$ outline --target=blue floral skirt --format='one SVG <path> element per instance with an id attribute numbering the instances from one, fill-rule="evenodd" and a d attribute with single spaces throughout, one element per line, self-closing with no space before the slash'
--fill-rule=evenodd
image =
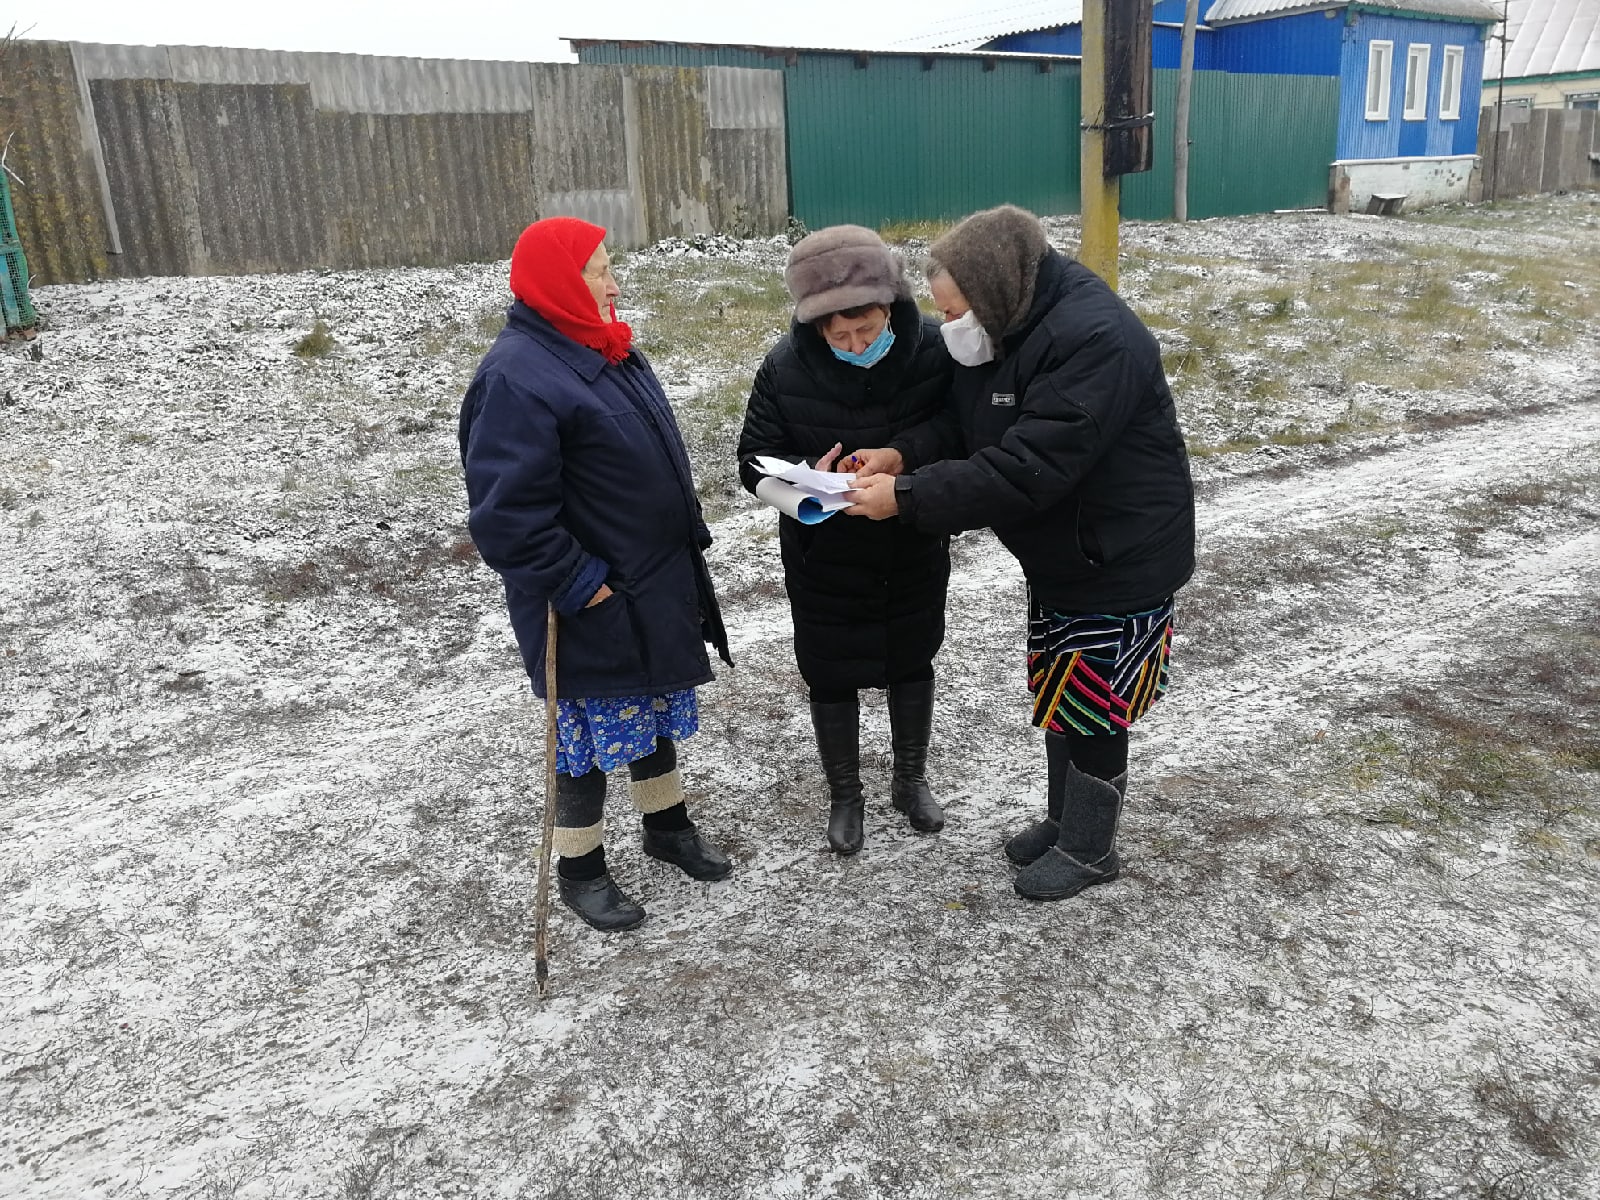
<path id="1" fill-rule="evenodd" d="M 557 699 L 558 773 L 580 776 L 595 768 L 609 772 L 653 753 L 657 737 L 679 742 L 694 735 L 699 730 L 696 691 L 690 688 L 661 696 L 577 699 Z"/>

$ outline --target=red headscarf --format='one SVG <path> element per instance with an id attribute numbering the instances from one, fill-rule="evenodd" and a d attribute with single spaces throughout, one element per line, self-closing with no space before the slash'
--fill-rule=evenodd
<path id="1" fill-rule="evenodd" d="M 602 354 L 611 363 L 620 362 L 631 350 L 631 328 L 617 319 L 613 304 L 610 324 L 600 318 L 595 300 L 581 272 L 606 235 L 606 229 L 573 217 L 551 217 L 530 224 L 519 237 L 511 258 L 509 286 L 515 297 L 548 321 L 563 335 Z"/>

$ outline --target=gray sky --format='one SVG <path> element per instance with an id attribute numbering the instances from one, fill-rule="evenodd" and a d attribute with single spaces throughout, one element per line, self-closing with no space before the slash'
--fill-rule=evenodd
<path id="1" fill-rule="evenodd" d="M 48 0 L 41 4 L 0 0 L 0 31 L 15 23 L 28 37 L 130 44 L 188 44 L 437 57 L 570 61 L 564 36 L 878 48 L 946 26 L 964 25 L 974 10 L 996 14 L 1003 26 L 1005 11 L 1038 7 L 1015 0 L 918 0 L 911 5 L 878 0 L 713 0 L 707 3 L 676 3 L 672 0 L 603 0 L 599 3 L 556 3 L 549 0 L 436 0 L 425 4 L 410 0 L 202 0 Z"/>

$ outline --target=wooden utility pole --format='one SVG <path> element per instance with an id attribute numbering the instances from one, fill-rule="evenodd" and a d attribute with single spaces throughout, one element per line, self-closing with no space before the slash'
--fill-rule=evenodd
<path id="1" fill-rule="evenodd" d="M 1081 168 L 1082 232 L 1079 259 L 1113 288 L 1117 288 L 1119 177 L 1106 172 L 1106 0 L 1083 0 Z"/>
<path id="2" fill-rule="evenodd" d="M 1151 170 L 1151 22 L 1152 0 L 1084 0 L 1083 16 L 1081 182 L 1083 234 L 1079 258 L 1114 288 L 1117 284 L 1118 214 L 1121 175 Z"/>
<path id="3" fill-rule="evenodd" d="M 1490 205 L 1494 205 L 1498 199 L 1498 183 L 1501 157 L 1504 146 L 1501 136 L 1504 111 L 1504 90 L 1509 32 L 1509 0 L 1505 0 L 1502 6 L 1502 21 L 1500 25 L 1500 66 L 1497 87 L 1493 152 L 1489 198 Z"/>
<path id="4" fill-rule="evenodd" d="M 1199 0 L 1187 0 L 1182 37 L 1179 73 L 1174 113 L 1175 124 L 1174 143 L 1174 190 L 1173 205 L 1175 222 L 1184 223 L 1188 217 L 1188 185 L 1190 106 Z"/>

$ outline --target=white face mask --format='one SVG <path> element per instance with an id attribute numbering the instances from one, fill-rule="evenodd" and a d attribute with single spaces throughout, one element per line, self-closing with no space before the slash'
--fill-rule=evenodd
<path id="1" fill-rule="evenodd" d="M 975 313 L 970 310 L 958 319 L 945 322 L 941 327 L 940 332 L 952 357 L 960 364 L 971 367 L 992 361 L 994 357 L 992 340 L 976 317 Z"/>

